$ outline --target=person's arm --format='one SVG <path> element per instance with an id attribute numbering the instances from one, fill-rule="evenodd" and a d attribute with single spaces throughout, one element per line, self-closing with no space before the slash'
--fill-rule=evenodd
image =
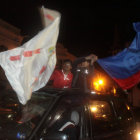
<path id="1" fill-rule="evenodd" d="M 92 54 L 84 58 L 87 60 L 90 60 L 91 61 L 91 65 L 95 64 L 93 63 L 97 61 L 98 57 L 96 55 Z"/>
<path id="2" fill-rule="evenodd" d="M 98 58 L 96 55 L 92 54 L 91 54 L 85 57 L 81 57 L 79 58 L 74 61 L 72 66 L 73 68 L 77 67 L 77 65 L 87 60 L 87 61 L 90 60 L 91 60 L 91 66 Z"/>
<path id="3" fill-rule="evenodd" d="M 74 68 L 78 66 L 78 64 L 79 64 L 85 61 L 86 60 L 85 57 L 79 57 L 81 58 L 77 58 L 73 63 L 72 67 Z"/>

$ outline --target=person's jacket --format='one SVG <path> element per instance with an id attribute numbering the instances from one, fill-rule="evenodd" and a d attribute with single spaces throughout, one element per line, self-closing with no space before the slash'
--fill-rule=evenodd
<path id="1" fill-rule="evenodd" d="M 56 88 L 71 88 L 72 78 L 73 80 L 73 74 L 70 72 L 65 76 L 62 70 L 55 70 L 52 75 L 50 79 L 51 80 L 53 81 L 53 87 Z"/>

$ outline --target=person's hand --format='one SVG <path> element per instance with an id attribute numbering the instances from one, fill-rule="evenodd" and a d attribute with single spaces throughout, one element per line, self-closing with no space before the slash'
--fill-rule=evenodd
<path id="1" fill-rule="evenodd" d="M 94 58 L 95 62 L 98 58 L 96 55 L 92 54 L 89 54 L 91 55 L 85 57 L 86 60 L 93 60 Z"/>
<path id="2" fill-rule="evenodd" d="M 85 57 L 86 60 L 90 60 L 96 55 L 93 54 L 91 54 Z"/>
<path id="3" fill-rule="evenodd" d="M 95 54 L 93 58 L 92 56 L 91 62 L 91 65 L 93 65 L 95 61 L 96 62 L 98 58 Z"/>
<path id="4" fill-rule="evenodd" d="M 94 54 L 90 54 L 90 55 L 84 58 L 87 60 L 91 60 L 91 64 L 92 66 L 94 62 L 97 61 L 98 57 L 95 55 Z"/>

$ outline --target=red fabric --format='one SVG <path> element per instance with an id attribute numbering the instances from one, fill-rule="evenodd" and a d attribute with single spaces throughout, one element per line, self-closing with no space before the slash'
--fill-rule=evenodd
<path id="1" fill-rule="evenodd" d="M 53 80 L 53 87 L 56 88 L 71 88 L 72 78 L 73 80 L 73 75 L 70 71 L 68 74 L 66 79 L 64 79 L 64 75 L 62 71 L 60 70 L 55 70 L 52 75 L 50 79 L 51 80 Z"/>
<path id="2" fill-rule="evenodd" d="M 140 83 L 140 71 L 138 72 L 130 77 L 129 77 L 125 79 L 121 79 L 113 78 L 119 85 L 121 87 L 124 89 L 128 89 L 132 87 L 138 83 L 139 81 Z"/>

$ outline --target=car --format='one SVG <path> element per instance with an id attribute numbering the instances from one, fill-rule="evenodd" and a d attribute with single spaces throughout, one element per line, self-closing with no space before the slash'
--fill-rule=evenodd
<path id="1" fill-rule="evenodd" d="M 12 92 L 14 91 L 1 93 L 0 100 L 0 139 L 5 140 L 25 140 L 23 139 L 32 140 L 135 140 L 137 135 L 136 128 L 135 120 L 133 114 L 130 107 L 125 98 L 119 96 L 123 94 L 123 90 L 117 89 L 113 87 L 106 90 L 102 87 L 100 89 L 98 83 L 94 81 L 89 88 L 86 84 L 83 88 L 78 88 L 74 87 L 70 89 L 58 89 L 50 88 L 42 89 L 33 93 L 31 100 L 28 101 L 26 105 L 21 105 L 18 100 L 16 94 Z M 102 86 L 103 81 L 100 80 L 99 84 Z M 83 81 L 85 85 L 86 82 Z"/>
<path id="2" fill-rule="evenodd" d="M 2 97 L 0 103 L 1 104 L 0 111 L 0 139 L 7 139 L 11 140 L 20 139 L 52 140 L 61 140 L 68 139 L 75 140 L 73 139 L 82 140 L 91 140 L 89 139 L 98 140 L 116 140 L 120 139 L 125 140 L 134 139 L 136 131 L 135 130 L 135 121 L 132 114 L 131 110 L 125 100 L 119 98 L 112 95 L 99 95 L 95 93 L 87 93 L 80 91 L 77 89 L 65 90 L 61 90 L 49 89 L 47 90 L 33 93 L 31 100 L 24 106 L 19 103 L 17 99 L 10 95 L 5 95 L 9 98 Z M 68 126 L 62 129 L 66 123 Z M 70 128 L 66 128 L 70 126 L 67 124 L 71 124 Z"/>

